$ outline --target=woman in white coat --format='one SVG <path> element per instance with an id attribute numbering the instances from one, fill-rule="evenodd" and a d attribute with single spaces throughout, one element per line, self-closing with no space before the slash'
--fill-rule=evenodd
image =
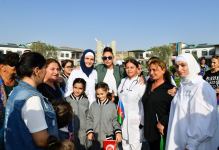
<path id="1" fill-rule="evenodd" d="M 145 89 L 145 85 L 141 83 L 140 85 L 139 83 L 138 78 L 138 62 L 134 59 L 128 59 L 125 63 L 125 68 L 127 75 L 127 77 L 123 79 L 122 80 L 118 88 L 118 90 L 119 100 L 122 101 L 124 108 L 124 116 L 125 116 L 121 127 L 122 129 L 123 138 L 122 143 L 123 150 L 141 150 L 141 146 L 142 146 L 141 140 L 142 132 L 139 126 L 143 121 L 143 108 L 141 99 L 144 93 Z"/>
<path id="2" fill-rule="evenodd" d="M 212 87 L 198 75 L 200 68 L 197 62 L 194 57 L 190 54 L 180 54 L 176 59 L 176 64 L 178 73 L 181 78 L 180 86 L 171 104 L 171 108 L 169 120 L 167 137 L 166 146 L 166 150 L 186 150 L 184 149 L 193 150 L 216 150 L 218 144 L 215 140 L 217 134 L 215 134 L 217 130 L 218 124 L 217 118 L 216 103 L 216 94 Z"/>
<path id="3" fill-rule="evenodd" d="M 95 96 L 95 85 L 97 81 L 97 73 L 95 69 L 94 70 L 95 55 L 94 51 L 90 49 L 88 49 L 83 52 L 83 53 L 80 60 L 80 68 L 78 69 L 74 69 L 71 73 L 67 82 L 66 90 L 65 93 L 65 97 L 67 97 L 72 93 L 73 89 L 73 83 L 76 78 L 83 78 L 86 82 L 86 87 L 85 92 L 88 98 L 90 106 L 96 99 Z"/>

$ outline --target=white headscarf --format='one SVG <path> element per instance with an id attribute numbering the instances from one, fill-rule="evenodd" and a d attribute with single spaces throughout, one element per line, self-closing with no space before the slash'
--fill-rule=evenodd
<path id="1" fill-rule="evenodd" d="M 198 77 L 198 73 L 200 72 L 200 67 L 198 63 L 195 58 L 194 58 L 192 54 L 188 53 L 184 53 L 186 54 L 180 54 L 180 55 L 176 57 L 175 61 L 176 63 L 180 61 L 187 63 L 189 71 L 189 73 L 185 78 L 184 76 L 183 80 L 187 80 L 191 81 L 197 78 L 195 77 Z"/>

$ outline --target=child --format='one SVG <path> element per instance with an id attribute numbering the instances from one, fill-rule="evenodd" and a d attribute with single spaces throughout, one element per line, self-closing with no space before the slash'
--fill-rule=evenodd
<path id="1" fill-rule="evenodd" d="M 73 111 L 71 106 L 68 102 L 64 101 L 54 101 L 53 106 L 54 110 L 55 110 L 57 122 L 59 130 L 59 137 L 61 140 L 70 139 L 70 132 L 68 128 L 69 124 L 71 124 L 73 116 Z"/>
<path id="2" fill-rule="evenodd" d="M 49 136 L 48 141 L 47 139 L 48 145 L 48 146 L 46 150 L 75 150 L 75 146 L 74 145 L 71 141 L 67 140 L 65 140 L 59 141 L 56 137 L 52 136 Z"/>
<path id="3" fill-rule="evenodd" d="M 111 96 L 109 93 L 109 88 L 107 84 L 103 82 L 100 82 L 95 86 L 97 101 L 92 103 L 87 118 L 87 137 L 90 142 L 90 140 L 94 141 L 91 143 L 93 143 L 92 147 L 96 150 L 103 148 L 103 141 L 107 139 L 111 140 L 114 139 L 114 135 L 117 142 L 121 142 L 122 138 L 121 129 L 119 124 L 117 120 L 117 112 L 115 104 L 110 100 Z"/>
<path id="4" fill-rule="evenodd" d="M 73 111 L 74 109 L 73 124 L 73 132 L 75 145 L 77 150 L 85 149 L 86 133 L 86 121 L 87 115 L 89 108 L 89 102 L 87 97 L 85 94 L 86 82 L 84 79 L 80 78 L 76 78 L 73 83 L 73 93 L 69 96 L 66 99 L 67 103 L 68 101 L 72 107 Z"/>

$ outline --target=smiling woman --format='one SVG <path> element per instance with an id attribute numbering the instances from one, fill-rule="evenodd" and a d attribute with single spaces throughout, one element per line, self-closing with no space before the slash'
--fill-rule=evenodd
<path id="1" fill-rule="evenodd" d="M 65 93 L 65 97 L 68 97 L 73 91 L 73 83 L 76 78 L 83 78 L 86 82 L 86 87 L 85 92 L 88 98 L 90 106 L 96 99 L 95 96 L 95 84 L 97 81 L 97 73 L 95 69 L 94 70 L 95 55 L 94 51 L 90 49 L 88 49 L 83 52 L 83 53 L 80 60 L 80 68 L 78 69 L 74 69 L 71 73 L 67 82 L 66 90 Z"/>

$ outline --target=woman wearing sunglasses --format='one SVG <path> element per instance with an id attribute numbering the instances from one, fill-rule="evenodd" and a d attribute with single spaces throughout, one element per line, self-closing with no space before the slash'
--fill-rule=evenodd
<path id="1" fill-rule="evenodd" d="M 108 84 L 110 89 L 110 90 L 114 96 L 114 101 L 117 105 L 118 99 L 117 94 L 117 90 L 122 78 L 125 76 L 125 72 L 123 67 L 115 65 L 114 66 L 113 60 L 114 62 L 114 57 L 113 53 L 112 48 L 108 47 L 105 47 L 103 51 L 102 57 L 103 63 L 96 66 L 96 69 L 98 77 L 98 82 L 104 82 Z"/>

